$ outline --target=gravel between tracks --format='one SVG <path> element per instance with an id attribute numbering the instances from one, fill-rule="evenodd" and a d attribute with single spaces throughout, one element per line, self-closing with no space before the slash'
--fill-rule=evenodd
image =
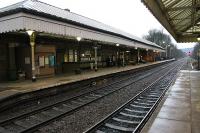
<path id="1" fill-rule="evenodd" d="M 142 89 L 146 87 L 151 83 L 157 79 L 161 75 L 160 73 L 156 73 L 151 76 L 140 81 L 132 85 L 133 86 L 126 89 L 123 89 L 105 97 L 84 107 L 69 115 L 50 124 L 45 127 L 42 128 L 36 133 L 80 133 L 84 131 L 88 128 L 96 123 L 115 110 L 127 101 L 137 94 L 138 90 Z"/>
<path id="2" fill-rule="evenodd" d="M 117 81 L 117 79 L 124 79 L 122 78 L 126 76 L 123 76 L 119 77 L 113 77 L 106 80 L 107 81 L 102 83 L 104 84 L 99 84 L 99 83 L 95 86 L 87 87 L 83 87 L 83 86 L 72 88 L 67 91 L 63 93 L 58 94 L 53 96 L 41 98 L 41 99 L 29 101 L 25 101 L 24 103 L 20 103 L 19 105 L 13 107 L 2 112 L 1 111 L 0 117 L 0 121 L 2 121 L 8 118 L 14 117 L 20 115 L 24 113 L 33 111 L 33 110 L 42 108 L 48 105 L 51 105 L 58 102 L 59 101 L 65 100 L 84 93 L 89 92 L 93 90 L 95 90 L 104 85 L 108 84 L 112 82 Z M 140 71 L 139 73 L 144 73 Z M 136 72 L 135 72 L 133 73 L 138 73 Z M 65 88 L 64 86 L 63 88 Z"/>

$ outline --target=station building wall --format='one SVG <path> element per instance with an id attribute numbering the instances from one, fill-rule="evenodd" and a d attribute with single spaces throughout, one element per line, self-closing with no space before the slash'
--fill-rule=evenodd
<path id="1" fill-rule="evenodd" d="M 122 65 L 122 59 L 124 55 L 124 61 L 125 65 L 136 64 L 138 59 L 137 54 L 138 54 L 137 49 L 132 48 L 132 49 L 124 46 L 116 47 L 118 46 L 103 43 L 99 44 L 95 43 L 96 42 L 86 40 L 82 40 L 78 42 L 74 39 L 66 39 L 51 37 L 43 36 L 36 36 L 35 55 L 36 73 L 38 77 L 46 77 L 53 76 L 57 74 L 70 73 L 74 73 L 78 68 L 85 69 L 89 69 L 94 68 L 94 63 L 95 53 L 94 46 L 98 47 L 97 53 L 98 64 L 98 68 L 103 67 L 109 67 Z M 24 34 L 19 35 L 13 34 L 15 35 L 9 34 L 0 39 L 0 81 L 7 79 L 9 79 L 10 71 L 10 60 L 12 60 L 15 70 L 12 74 L 15 74 L 17 78 L 19 72 L 25 73 L 25 78 L 30 80 L 32 75 L 31 64 L 31 48 L 29 42 L 28 36 L 22 35 Z M 140 55 L 144 57 L 142 58 L 147 61 L 153 61 L 153 57 L 147 57 L 153 55 L 149 51 L 148 56 L 146 50 L 140 50 Z M 14 47 L 10 48 L 9 45 L 15 43 Z M 12 59 L 9 57 L 12 56 Z"/>
<path id="2" fill-rule="evenodd" d="M 50 44 L 44 45 L 36 44 L 35 54 L 36 74 L 40 77 L 45 77 L 54 76 L 55 74 L 55 70 L 56 62 L 55 64 L 56 58 L 56 49 L 54 45 L 48 45 Z"/>
<path id="3" fill-rule="evenodd" d="M 15 60 L 16 64 L 16 73 L 17 73 L 21 72 L 25 74 L 25 78 L 30 79 L 31 79 L 32 75 L 31 62 L 31 49 L 30 47 L 26 42 L 23 46 L 21 43 L 21 45 L 15 48 L 15 55 L 16 59 L 15 57 L 16 62 Z"/>
<path id="4" fill-rule="evenodd" d="M 7 43 L 5 43 L 1 41 L 0 42 L 0 81 L 2 81 L 7 80 L 8 76 L 7 78 L 8 72 L 8 48 L 6 44 Z"/>
<path id="5" fill-rule="evenodd" d="M 155 56 L 153 51 L 152 50 L 148 50 L 142 49 L 144 50 L 140 50 L 140 59 L 142 56 L 142 60 L 149 62 L 153 62 L 154 60 L 154 56 Z"/>

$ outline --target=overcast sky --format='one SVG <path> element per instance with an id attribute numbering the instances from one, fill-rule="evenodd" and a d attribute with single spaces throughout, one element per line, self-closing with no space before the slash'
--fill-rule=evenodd
<path id="1" fill-rule="evenodd" d="M 99 21 L 132 34 L 136 36 L 141 37 L 146 34 L 149 30 L 154 28 L 159 29 L 163 29 L 163 28 L 160 24 L 153 16 L 148 10 L 141 2 L 141 0 L 39 0 L 46 3 L 65 9 L 70 9 L 71 11 L 79 14 Z M 18 2 L 23 0 L 0 0 L 0 8 Z M 178 48 L 192 47 L 195 45 L 191 43 L 185 43 L 183 44 L 177 44 Z M 169 34 L 165 29 L 164 32 Z M 173 38 L 173 42 L 176 43 L 174 40 Z"/>

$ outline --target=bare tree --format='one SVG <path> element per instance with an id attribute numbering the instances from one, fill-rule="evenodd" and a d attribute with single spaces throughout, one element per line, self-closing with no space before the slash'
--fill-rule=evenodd
<path id="1" fill-rule="evenodd" d="M 152 30 L 149 30 L 148 34 L 142 37 L 145 39 L 155 43 L 158 45 L 160 45 L 162 47 L 167 49 L 168 53 L 170 53 L 170 55 L 168 56 L 178 58 L 185 56 L 183 52 L 182 51 L 178 49 L 176 45 L 172 43 L 171 36 L 167 34 L 163 33 L 163 30 L 154 29 L 150 29 Z"/>
<path id="2" fill-rule="evenodd" d="M 164 33 L 163 34 L 163 30 L 151 29 L 153 30 L 149 30 L 148 34 L 142 37 L 145 39 L 155 43 L 163 47 L 165 47 L 165 45 L 171 45 L 172 43 L 170 36 Z"/>

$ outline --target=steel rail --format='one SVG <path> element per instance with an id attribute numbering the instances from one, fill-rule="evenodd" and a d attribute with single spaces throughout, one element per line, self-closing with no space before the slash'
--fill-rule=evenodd
<path id="1" fill-rule="evenodd" d="M 102 98 L 115 92 L 121 89 L 134 83 L 151 75 L 161 70 L 159 69 L 160 70 L 155 70 L 157 71 L 150 73 L 152 74 L 147 74 L 147 76 L 143 76 L 143 77 L 138 79 L 134 81 L 133 82 L 121 87 L 120 88 L 109 93 L 93 100 L 89 102 L 88 102 L 85 104 L 78 106 L 78 107 L 66 112 L 62 113 L 55 117 L 49 119 L 40 123 L 41 124 L 33 125 L 33 126 L 26 129 L 22 131 L 19 132 L 30 132 L 34 131 L 43 126 L 47 124 L 52 121 L 62 117 L 69 113 L 70 113 L 88 104 L 90 104 L 90 103 L 100 99 L 101 98 Z M 14 117 L 14 118 L 8 120 L 1 123 L 0 122 L 1 127 L 3 125 L 5 125 L 12 122 L 16 120 L 25 118 L 31 115 L 38 114 L 36 113 L 41 112 L 49 109 L 53 107 L 59 105 L 57 104 L 62 104 L 67 101 L 70 100 L 74 100 L 72 99 L 79 98 L 81 96 L 83 96 L 87 94 L 82 94 L 80 95 L 67 100 L 63 101 L 60 102 L 38 110 L 28 113 L 18 117 Z M 168 65 L 164 67 L 166 68 L 171 65 L 175 63 L 171 63 Z M 133 77 L 132 75 L 131 77 L 127 78 L 129 79 Z M 111 86 L 110 84 L 105 87 Z M 164 69 L 163 67 L 160 69 Z M 117 83 L 121 83 L 119 82 L 121 81 L 117 82 Z M 112 85 L 115 84 L 114 82 Z M 90 93 L 92 92 L 87 92 Z"/>
<path id="2" fill-rule="evenodd" d="M 181 64 L 178 64 L 178 65 L 171 69 L 155 81 L 134 97 L 121 106 L 112 113 L 107 116 L 99 122 L 90 128 L 85 131 L 84 133 L 90 133 L 90 132 L 92 133 L 96 131 L 98 131 L 99 128 L 103 126 L 104 126 L 105 123 L 110 120 L 116 115 L 124 109 L 128 105 L 134 101 L 143 94 L 145 93 L 152 87 L 161 80 L 168 74 L 172 71 L 176 69 L 177 67 L 179 71 L 182 66 L 178 66 Z M 132 132 L 139 132 L 143 126 L 144 126 L 146 122 L 150 117 L 153 112 L 154 111 L 161 100 L 168 88 L 175 79 L 177 75 L 176 73 L 176 76 L 173 77 L 173 79 L 171 79 L 169 83 L 165 88 L 162 93 L 155 102 L 152 106 L 151 108 L 146 114 L 143 118 L 141 122 L 137 125 L 138 126 L 131 131 Z M 102 133 L 104 133 L 103 130 Z M 119 130 L 118 132 L 120 132 Z"/>
<path id="3" fill-rule="evenodd" d="M 16 116 L 12 118 L 7 119 L 2 121 L 0 119 L 0 125 L 3 125 L 7 123 L 16 119 L 22 118 L 28 116 L 26 115 L 31 115 L 44 110 L 48 109 L 52 107 L 66 102 L 69 101 L 76 99 L 82 96 L 86 95 L 90 93 L 92 93 L 101 89 L 106 89 L 106 88 L 121 82 L 126 81 L 129 79 L 135 78 L 136 77 L 141 75 L 143 75 L 139 73 L 136 75 L 134 75 L 124 79 L 116 81 L 117 82 L 113 82 L 109 84 L 103 86 L 97 89 L 81 94 L 68 99 L 63 100 L 50 105 L 45 106 L 39 109 L 33 110 L 32 111 L 27 113 L 21 114 L 18 116 Z M 152 74 L 147 74 L 141 78 L 138 79 L 132 82 L 134 83 L 153 74 L 161 70 L 156 70 L 153 72 L 150 73 Z M 174 61 L 172 64 L 168 64 L 168 65 L 161 68 L 162 69 L 167 68 L 169 66 L 174 64 Z M 117 91 L 123 88 L 123 87 L 120 88 L 116 90 Z M 146 70 L 149 71 L 153 71 L 151 70 Z M 127 86 L 131 84 L 133 83 L 128 84 Z M 126 87 L 125 85 L 124 87 Z M 115 92 L 114 90 L 113 92 Z"/>

